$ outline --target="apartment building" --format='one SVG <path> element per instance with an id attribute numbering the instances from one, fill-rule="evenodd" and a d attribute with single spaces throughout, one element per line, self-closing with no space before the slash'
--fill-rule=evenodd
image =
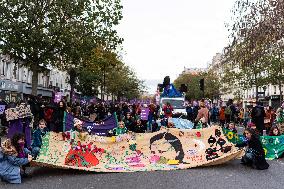
<path id="1" fill-rule="evenodd" d="M 249 87 L 251 88 L 245 90 L 241 89 L 238 85 L 238 83 L 235 83 L 235 85 L 226 86 L 225 82 L 224 84 L 223 82 L 223 88 L 230 88 L 230 90 L 222 91 L 221 89 L 220 98 L 221 100 L 225 102 L 229 100 L 230 99 L 240 99 L 245 103 L 243 104 L 248 104 L 251 102 L 256 100 L 256 87 Z M 279 106 L 280 102 L 280 93 L 279 86 L 269 84 L 258 88 L 258 94 L 259 100 L 263 101 L 264 105 L 269 105 L 275 107 Z M 219 77 L 219 78 L 223 78 L 224 77 L 226 68 L 230 67 L 229 63 L 224 63 L 223 60 L 223 56 L 221 53 L 217 53 L 212 59 L 212 63 L 209 65 L 208 69 L 212 69 Z M 231 69 L 234 69 L 237 73 L 239 69 L 238 67 L 234 65 L 235 66 L 232 65 Z M 264 70 L 263 74 L 266 74 Z M 282 85 L 282 91 L 283 89 L 284 85 L 283 87 Z"/>
<path id="2" fill-rule="evenodd" d="M 31 94 L 32 84 L 31 86 L 32 80 L 32 71 L 25 67 L 21 66 L 21 63 L 17 63 L 7 55 L 0 55 L 0 94 L 1 98 L 6 100 L 7 102 L 14 101 L 25 98 L 27 95 Z M 68 83 L 67 84 L 68 79 L 68 75 L 66 71 L 61 71 L 57 69 L 50 68 L 47 72 L 39 74 L 38 79 L 38 89 L 37 94 L 41 94 L 44 97 L 51 98 L 55 90 L 56 91 L 61 91 L 65 97 L 70 91 L 70 87 Z"/>

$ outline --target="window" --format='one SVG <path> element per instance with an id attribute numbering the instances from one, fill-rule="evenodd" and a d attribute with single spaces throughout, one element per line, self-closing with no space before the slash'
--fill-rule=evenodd
<path id="1" fill-rule="evenodd" d="M 274 94 L 276 94 L 276 86 L 274 86 Z"/>

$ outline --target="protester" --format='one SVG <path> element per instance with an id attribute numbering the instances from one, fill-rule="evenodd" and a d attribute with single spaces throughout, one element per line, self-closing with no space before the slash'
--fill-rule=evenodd
<path id="1" fill-rule="evenodd" d="M 279 107 L 276 112 L 276 119 L 278 123 L 283 123 L 284 121 L 284 112 L 282 107 Z"/>
<path id="2" fill-rule="evenodd" d="M 251 117 L 252 115 L 252 122 L 255 124 L 258 131 L 260 135 L 263 135 L 263 130 L 265 129 L 264 124 L 264 120 L 265 114 L 264 107 L 259 104 L 261 103 L 257 103 L 257 105 L 253 107 Z"/>
<path id="3" fill-rule="evenodd" d="M 244 121 L 244 108 L 240 108 L 238 117 L 239 121 L 239 124 L 242 125 L 243 125 Z"/>
<path id="4" fill-rule="evenodd" d="M 268 133 L 272 126 L 273 120 L 273 114 L 272 107 L 268 106 L 265 110 L 265 118 L 264 120 L 265 128 L 267 132 Z"/>
<path id="5" fill-rule="evenodd" d="M 125 127 L 130 131 L 134 131 L 133 130 L 134 119 L 132 117 L 130 112 L 129 111 L 126 115 L 126 116 L 124 120 Z"/>
<path id="6" fill-rule="evenodd" d="M 139 133 L 145 133 L 146 129 L 146 126 L 142 124 L 142 122 L 140 118 L 138 118 L 136 122 L 136 124 L 134 124 L 134 130 L 133 128 L 134 132 Z"/>
<path id="7" fill-rule="evenodd" d="M 121 120 L 118 124 L 118 126 L 119 127 L 115 128 L 115 134 L 116 136 L 127 133 L 127 128 L 125 127 L 125 123 L 122 121 Z"/>
<path id="8" fill-rule="evenodd" d="M 226 121 L 225 112 L 225 107 L 223 107 L 225 106 L 221 107 L 219 114 L 219 121 L 222 127 L 224 127 Z"/>
<path id="9" fill-rule="evenodd" d="M 46 123 L 44 119 L 40 120 L 39 123 L 38 128 L 34 131 L 33 135 L 32 150 L 32 154 L 35 159 L 38 156 L 40 149 L 42 145 L 42 137 L 44 137 L 44 136 L 48 131 L 48 127 L 47 129 Z"/>
<path id="10" fill-rule="evenodd" d="M 74 118 L 74 126 L 73 130 L 79 132 L 79 133 L 84 132 L 83 127 L 83 122 L 80 120 L 76 118 Z"/>
<path id="11" fill-rule="evenodd" d="M 281 135 L 280 132 L 279 128 L 276 126 L 272 126 L 269 132 L 269 136 L 280 136 Z"/>
<path id="12" fill-rule="evenodd" d="M 25 148 L 24 147 L 25 142 L 23 134 L 15 134 L 12 139 L 8 139 L 4 141 L 1 147 L 0 156 L 0 176 L 2 180 L 13 184 L 20 184 L 22 179 L 21 178 L 21 177 L 26 175 L 25 174 L 23 167 L 24 166 L 31 162 L 33 158 L 30 154 L 30 152 Z"/>
<path id="13" fill-rule="evenodd" d="M 194 120 L 197 122 L 201 121 L 203 125 L 203 127 L 207 127 L 207 126 L 209 119 L 209 111 L 207 107 L 206 107 L 204 102 L 200 102 L 200 110 L 198 112 L 197 118 Z"/>
<path id="14" fill-rule="evenodd" d="M 51 123 L 50 130 L 54 132 L 63 132 L 63 125 L 64 113 L 66 110 L 66 104 L 62 101 L 61 100 L 58 104 L 54 114 L 53 115 L 52 121 Z"/>
<path id="15" fill-rule="evenodd" d="M 244 123 L 243 124 L 245 128 L 246 128 L 251 121 L 251 110 L 252 109 L 248 108 L 247 109 L 244 113 Z"/>
<path id="16" fill-rule="evenodd" d="M 213 105 L 213 108 L 211 110 L 211 121 L 214 123 L 216 123 L 219 116 L 219 111 L 218 107 L 215 106 L 217 105 Z"/>
<path id="17" fill-rule="evenodd" d="M 186 109 L 187 115 L 187 119 L 193 122 L 193 109 L 191 105 L 192 104 L 187 104 Z"/>
<path id="18" fill-rule="evenodd" d="M 237 133 L 237 131 L 236 126 L 234 122 L 230 122 L 228 126 L 227 125 L 227 129 L 235 133 Z"/>
<path id="19" fill-rule="evenodd" d="M 241 162 L 242 164 L 246 165 L 251 166 L 255 169 L 264 170 L 264 169 L 268 169 L 269 165 L 266 161 L 265 159 L 265 155 L 262 144 L 261 143 L 258 136 L 253 129 L 247 128 L 244 132 L 244 136 L 246 137 L 246 141 L 240 144 L 235 145 L 238 147 L 247 147 L 247 149 L 244 156 L 242 157 Z"/>
<path id="20" fill-rule="evenodd" d="M 173 108 L 169 102 L 167 102 L 165 106 L 164 104 L 163 110 L 165 117 L 167 117 L 168 118 L 173 116 Z"/>

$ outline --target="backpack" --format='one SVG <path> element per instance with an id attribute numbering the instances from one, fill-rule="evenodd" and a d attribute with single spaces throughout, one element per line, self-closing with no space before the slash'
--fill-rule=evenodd
<path id="1" fill-rule="evenodd" d="M 230 106 L 229 106 L 225 108 L 225 115 L 231 115 L 232 113 Z"/>

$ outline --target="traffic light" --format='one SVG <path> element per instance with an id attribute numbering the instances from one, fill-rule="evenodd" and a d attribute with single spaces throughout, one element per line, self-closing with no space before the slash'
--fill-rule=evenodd
<path id="1" fill-rule="evenodd" d="M 200 90 L 203 91 L 204 91 L 204 78 L 202 78 L 201 80 L 200 78 L 199 84 Z"/>
<path id="2" fill-rule="evenodd" d="M 158 88 L 159 92 L 163 92 L 164 85 L 162 84 L 158 84 Z"/>

